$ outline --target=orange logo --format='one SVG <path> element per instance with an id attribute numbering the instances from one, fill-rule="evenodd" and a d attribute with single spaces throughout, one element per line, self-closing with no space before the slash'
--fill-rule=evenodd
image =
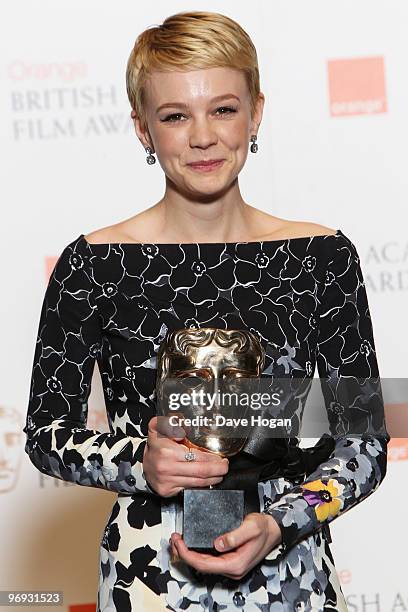
<path id="1" fill-rule="evenodd" d="M 387 454 L 388 460 L 393 461 L 404 460 L 408 460 L 408 438 L 391 438 L 391 439 L 388 445 L 388 452 Z"/>
<path id="2" fill-rule="evenodd" d="M 408 403 L 402 403 L 400 404 L 385 404 L 385 409 L 386 425 L 387 431 L 391 437 L 387 449 L 387 459 L 391 461 L 408 460 L 408 437 L 398 437 L 408 433 Z"/>
<path id="3" fill-rule="evenodd" d="M 45 258 L 46 276 L 47 283 L 52 273 L 56 263 L 58 259 L 58 256 L 48 256 Z"/>
<path id="4" fill-rule="evenodd" d="M 328 60 L 328 77 L 330 108 L 330 116 L 336 116 L 387 113 L 387 103 L 385 87 L 385 79 L 384 60 L 382 56 L 374 57 Z"/>
<path id="5" fill-rule="evenodd" d="M 82 604 L 70 605 L 69 608 L 69 612 L 96 612 L 96 604 L 94 603 L 92 604 Z"/>

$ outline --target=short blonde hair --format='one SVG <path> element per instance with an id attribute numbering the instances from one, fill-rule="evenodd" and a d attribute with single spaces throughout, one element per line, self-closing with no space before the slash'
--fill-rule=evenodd
<path id="1" fill-rule="evenodd" d="M 127 94 L 132 108 L 140 119 L 143 127 L 147 127 L 145 107 L 145 86 L 147 78 L 152 71 L 178 71 L 217 67 L 235 68 L 244 72 L 251 100 L 251 115 L 254 115 L 257 100 L 260 89 L 260 81 L 257 55 L 255 47 L 246 31 L 234 20 L 222 14 L 202 11 L 191 11 L 178 13 L 167 17 L 161 25 L 148 27 L 137 38 L 128 60 L 126 71 L 126 84 Z"/>

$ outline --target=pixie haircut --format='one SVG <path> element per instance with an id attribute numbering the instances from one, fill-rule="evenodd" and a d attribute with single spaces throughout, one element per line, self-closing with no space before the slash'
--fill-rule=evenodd
<path id="1" fill-rule="evenodd" d="M 152 71 L 184 71 L 216 67 L 226 67 L 242 70 L 245 76 L 251 100 L 251 116 L 254 116 L 257 98 L 260 91 L 260 80 L 256 49 L 249 36 L 237 22 L 223 14 L 200 11 L 178 13 L 167 17 L 161 25 L 149 27 L 138 35 L 128 60 L 126 71 L 126 84 L 127 94 L 131 105 L 141 122 L 143 129 L 147 127 L 145 107 L 146 98 L 145 85 L 148 77 Z"/>

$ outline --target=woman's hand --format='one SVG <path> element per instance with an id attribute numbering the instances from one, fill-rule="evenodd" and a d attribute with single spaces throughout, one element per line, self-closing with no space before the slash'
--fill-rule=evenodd
<path id="1" fill-rule="evenodd" d="M 153 417 L 149 422 L 147 443 L 144 450 L 143 463 L 143 471 L 148 483 L 159 496 L 166 497 L 177 495 L 183 488 L 206 487 L 219 483 L 223 480 L 223 476 L 228 472 L 229 462 L 227 458 L 221 458 L 218 454 L 193 449 L 197 460 L 189 462 L 185 460 L 185 453 L 190 449 L 180 442 L 185 439 L 185 431 L 180 427 L 171 427 L 166 417 Z"/>
<path id="2" fill-rule="evenodd" d="M 245 516 L 241 525 L 236 529 L 226 533 L 216 539 L 214 543 L 216 550 L 225 554 L 217 556 L 201 553 L 188 549 L 179 533 L 173 533 L 170 540 L 173 561 L 180 559 L 193 567 L 201 573 L 220 574 L 235 580 L 239 580 L 244 576 L 274 548 L 281 542 L 282 538 L 280 529 L 278 524 L 272 516 L 262 513 L 250 513 Z"/>

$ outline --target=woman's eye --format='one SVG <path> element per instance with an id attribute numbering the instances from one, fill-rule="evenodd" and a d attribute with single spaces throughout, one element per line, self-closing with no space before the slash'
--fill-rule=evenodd
<path id="1" fill-rule="evenodd" d="M 229 113 L 233 113 L 237 112 L 235 108 L 229 107 L 221 107 L 216 111 L 221 110 L 226 110 L 228 114 Z M 221 114 L 225 114 L 227 113 L 223 113 Z"/>
<path id="2" fill-rule="evenodd" d="M 178 118 L 183 116 L 182 113 L 173 113 L 173 114 L 166 116 L 163 120 L 162 118 L 162 122 L 176 122 L 179 120 Z M 219 114 L 223 115 L 237 112 L 236 108 L 230 107 L 221 107 L 217 108 L 216 113 L 221 110 L 226 111 Z"/>
<path id="3" fill-rule="evenodd" d="M 177 114 L 172 114 L 167 116 L 163 119 L 161 120 L 164 122 L 169 121 L 167 122 L 171 122 L 173 118 L 182 116 L 182 114 L 180 113 L 175 113 Z"/>

